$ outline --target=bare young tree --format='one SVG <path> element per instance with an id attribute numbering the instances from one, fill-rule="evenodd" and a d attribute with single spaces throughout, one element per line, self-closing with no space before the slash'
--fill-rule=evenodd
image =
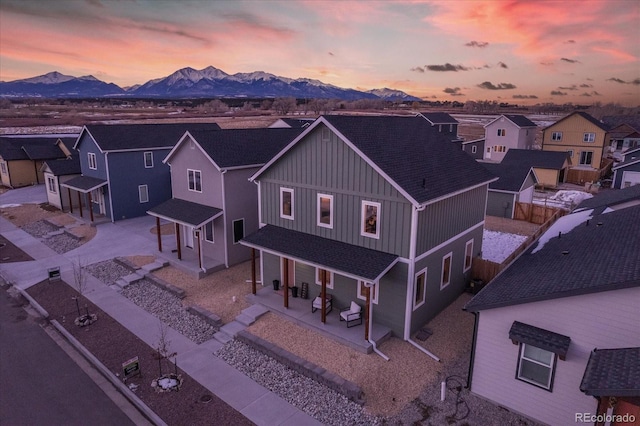
<path id="1" fill-rule="evenodd" d="M 159 321 L 159 334 L 157 343 L 155 348 L 157 353 L 156 356 L 158 360 L 159 364 L 159 376 L 163 376 L 162 369 L 162 361 L 165 360 L 171 361 L 169 360 L 178 354 L 175 352 L 171 352 L 170 345 L 171 347 L 171 342 L 168 338 L 168 332 L 167 325 L 161 321 Z M 174 369 L 176 375 L 177 373 L 177 363 L 174 362 Z"/>

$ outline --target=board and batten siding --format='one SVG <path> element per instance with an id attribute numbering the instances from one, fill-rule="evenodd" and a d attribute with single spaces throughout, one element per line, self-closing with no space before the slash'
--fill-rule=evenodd
<path id="1" fill-rule="evenodd" d="M 489 191 L 486 211 L 486 215 L 512 219 L 513 217 L 513 213 L 515 194 L 509 192 Z"/>
<path id="2" fill-rule="evenodd" d="M 409 252 L 412 205 L 382 176 L 331 131 L 329 140 L 322 140 L 321 125 L 295 146 L 260 176 L 262 222 L 359 246 L 408 257 Z M 380 239 L 362 237 L 361 232 L 362 200 L 381 203 L 379 218 Z M 333 195 L 333 229 L 317 226 L 317 193 Z M 294 188 L 294 220 L 280 218 L 280 187 Z"/>
<path id="3" fill-rule="evenodd" d="M 448 240 L 476 225 L 484 220 L 488 185 L 483 185 L 477 188 L 467 191 L 426 206 L 424 210 L 419 212 L 418 221 L 417 250 L 416 255 L 419 255 Z"/>
<path id="4" fill-rule="evenodd" d="M 595 349 L 638 347 L 640 342 L 637 326 L 640 322 L 640 311 L 637 306 L 640 299 L 640 288 L 636 287 L 505 307 L 480 311 L 479 322 L 471 391 L 498 404 L 529 417 L 551 425 L 565 425 L 575 423 L 575 413 L 596 413 L 597 400 L 581 392 L 579 388 L 591 351 Z M 537 387 L 516 379 L 519 345 L 514 345 L 509 339 L 509 331 L 514 321 L 520 322 L 571 337 L 571 341 L 566 359 L 557 361 L 552 392 Z"/>

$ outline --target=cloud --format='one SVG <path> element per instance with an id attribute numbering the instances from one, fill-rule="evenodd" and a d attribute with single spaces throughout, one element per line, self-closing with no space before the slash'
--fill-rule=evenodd
<path id="1" fill-rule="evenodd" d="M 471 41 L 465 44 L 465 46 L 472 47 L 484 48 L 488 46 L 490 44 L 487 42 L 481 42 L 477 41 L 473 40 L 475 41 Z"/>
<path id="2" fill-rule="evenodd" d="M 585 92 L 583 93 L 579 96 L 586 97 L 591 97 L 592 95 L 588 93 Z"/>
<path id="3" fill-rule="evenodd" d="M 593 87 L 593 85 L 584 83 L 580 85 L 580 88 L 589 88 Z"/>
<path id="4" fill-rule="evenodd" d="M 422 67 L 418 67 L 420 66 L 412 68 L 411 67 L 410 71 L 421 73 L 424 73 L 425 71 L 426 70 Z"/>
<path id="5" fill-rule="evenodd" d="M 575 40 L 571 39 L 564 42 L 566 44 L 575 44 L 576 42 Z"/>
<path id="6" fill-rule="evenodd" d="M 427 65 L 426 68 L 427 70 L 441 72 L 447 72 L 451 71 L 455 72 L 460 71 L 466 71 L 470 69 L 461 65 L 455 65 L 448 63 L 443 64 L 445 65 Z"/>
<path id="7" fill-rule="evenodd" d="M 622 84 L 628 84 L 627 82 L 621 79 L 617 78 L 610 78 L 605 81 L 610 81 Z"/>
<path id="8" fill-rule="evenodd" d="M 512 98 L 515 99 L 538 99 L 538 96 L 534 95 L 513 95 Z"/>
<path id="9" fill-rule="evenodd" d="M 451 95 L 452 96 L 463 96 L 463 95 L 460 91 L 462 90 L 458 87 L 454 87 L 456 88 L 445 88 L 443 91 L 443 92 Z"/>
<path id="10" fill-rule="evenodd" d="M 486 81 L 482 83 L 477 85 L 477 87 L 484 89 L 493 90 L 505 90 L 514 89 L 517 87 L 513 84 L 509 83 L 499 83 L 498 85 L 494 85 L 494 84 L 488 81 Z"/>
<path id="11" fill-rule="evenodd" d="M 573 91 L 574 90 L 578 90 L 578 87 L 575 85 L 570 85 L 572 86 L 562 87 L 563 86 L 557 88 L 559 89 L 564 90 L 569 90 Z"/>
<path id="12" fill-rule="evenodd" d="M 546 66 L 550 66 L 553 65 L 553 62 L 540 62 L 540 65 Z"/>
<path id="13" fill-rule="evenodd" d="M 574 64 L 575 63 L 580 63 L 580 61 L 572 59 L 562 57 L 560 60 L 565 62 Z"/>
<path id="14" fill-rule="evenodd" d="M 558 91 L 555 90 L 550 92 L 550 94 L 553 96 L 564 96 L 568 94 L 565 92 Z"/>
<path id="15" fill-rule="evenodd" d="M 508 67 L 505 63 L 500 61 L 499 63 L 498 61 L 498 66 L 505 69 L 508 69 Z"/>
<path id="16" fill-rule="evenodd" d="M 640 85 L 640 78 L 637 78 L 635 79 L 628 84 L 639 85 Z"/>
<path id="17" fill-rule="evenodd" d="M 331 57 L 335 56 L 334 53 L 330 52 L 328 52 L 328 55 L 333 56 Z"/>

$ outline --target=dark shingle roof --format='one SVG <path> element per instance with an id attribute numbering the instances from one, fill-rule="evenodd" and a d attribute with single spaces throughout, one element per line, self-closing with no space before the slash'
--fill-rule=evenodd
<path id="1" fill-rule="evenodd" d="M 179 199 L 170 199 L 151 209 L 147 213 L 154 216 L 195 227 L 199 227 L 222 214 L 222 209 Z"/>
<path id="2" fill-rule="evenodd" d="M 591 354 L 579 389 L 587 395 L 598 397 L 640 397 L 640 346 L 631 348 L 607 349 L 595 349 Z"/>
<path id="3" fill-rule="evenodd" d="M 78 155 L 67 159 L 61 159 L 46 161 L 46 165 L 48 166 L 54 176 L 61 176 L 81 173 L 81 167 Z"/>
<path id="4" fill-rule="evenodd" d="M 171 148 L 177 143 L 187 130 L 215 130 L 221 128 L 215 123 L 181 123 L 177 124 L 129 124 L 107 125 L 86 125 L 85 127 L 93 137 L 101 150 L 106 151 L 152 149 L 153 148 Z"/>
<path id="5" fill-rule="evenodd" d="M 189 132 L 192 136 L 218 166 L 222 168 L 235 167 L 251 165 L 263 165 L 298 136 L 302 132 L 303 128 L 255 128 L 251 129 L 234 129 L 211 131 L 195 130 Z"/>
<path id="6" fill-rule="evenodd" d="M 576 111 L 566 116 L 547 127 L 544 129 L 547 129 L 553 126 L 574 115 L 579 115 L 588 121 L 597 126 L 604 131 L 608 131 L 611 127 L 609 125 L 602 122 L 585 112 L 581 111 Z"/>
<path id="7" fill-rule="evenodd" d="M 611 127 L 611 128 L 616 127 L 622 124 L 626 124 L 632 127 L 637 131 L 640 131 L 640 115 L 636 114 L 637 115 L 629 115 L 609 116 L 605 116 L 601 119 L 605 124 Z"/>
<path id="8" fill-rule="evenodd" d="M 434 125 L 439 124 L 458 124 L 459 122 L 449 114 L 444 112 L 421 112 L 420 114 L 426 119 Z"/>
<path id="9" fill-rule="evenodd" d="M 490 173 L 456 145 L 452 144 L 449 138 L 438 132 L 422 117 L 380 116 L 336 116 L 323 116 L 326 121 L 349 140 L 368 158 L 418 203 L 424 203 L 460 190 L 486 182 L 495 178 Z"/>
<path id="10" fill-rule="evenodd" d="M 56 144 L 58 138 L 46 137 L 2 137 L 0 140 L 0 155 L 5 161 L 20 160 L 47 160 L 51 159 L 64 158 L 65 156 L 61 149 Z"/>
<path id="11" fill-rule="evenodd" d="M 492 182 L 489 186 L 490 189 L 513 192 L 519 192 L 526 180 L 532 168 L 525 165 L 513 164 L 514 165 L 498 163 L 479 163 L 487 169 L 491 173 L 499 178 L 497 181 Z"/>
<path id="12" fill-rule="evenodd" d="M 504 114 L 502 115 L 511 121 L 516 125 L 521 128 L 530 127 L 537 127 L 537 125 L 533 122 L 523 115 L 515 114 Z"/>
<path id="13" fill-rule="evenodd" d="M 22 144 L 18 139 L 2 137 L 0 139 L 0 157 L 2 157 L 4 161 L 23 160 L 27 160 L 28 158 L 26 152 L 21 148 Z"/>
<path id="14" fill-rule="evenodd" d="M 315 120 L 313 119 L 307 118 L 303 119 L 295 118 L 281 118 L 281 120 L 287 124 L 292 128 L 303 128 L 308 126 Z"/>
<path id="15" fill-rule="evenodd" d="M 516 321 L 515 320 L 509 332 L 509 339 L 515 342 L 528 344 L 557 354 L 561 359 L 565 358 L 571 341 L 570 337 L 566 336 L 533 326 Z"/>
<path id="16" fill-rule="evenodd" d="M 579 221 L 588 217 L 588 212 L 574 213 L 561 218 L 528 250 L 477 294 L 465 307 L 466 310 L 475 311 L 598 292 L 640 286 L 640 232 L 630 232 L 637 229 L 640 222 L 640 206 L 635 206 L 595 216 L 588 223 Z M 564 233 L 558 239 L 558 229 L 562 229 L 569 224 L 576 225 L 573 229 Z"/>
<path id="17" fill-rule="evenodd" d="M 289 257 L 323 267 L 330 270 L 342 272 L 372 282 L 378 280 L 390 267 L 396 263 L 398 256 L 313 235 L 271 225 L 267 225 L 241 240 L 242 244 L 252 247 L 283 254 Z"/>
<path id="18" fill-rule="evenodd" d="M 91 191 L 107 184 L 107 181 L 102 179 L 92 177 L 84 176 L 78 176 L 67 181 L 61 184 L 62 187 L 69 187 L 73 189 L 83 193 L 87 193 Z"/>
<path id="19" fill-rule="evenodd" d="M 618 204 L 634 200 L 640 200 L 640 185 L 635 185 L 630 187 L 622 189 L 612 189 L 600 192 L 596 194 L 591 198 L 583 200 L 576 208 L 575 211 L 587 209 L 595 209 L 601 207 L 612 207 Z"/>
<path id="20" fill-rule="evenodd" d="M 500 164 L 511 165 L 516 165 L 520 167 L 529 167 L 549 169 L 560 170 L 563 168 L 565 161 L 570 160 L 569 154 L 566 152 L 560 152 L 537 150 L 515 149 L 509 149 Z"/>

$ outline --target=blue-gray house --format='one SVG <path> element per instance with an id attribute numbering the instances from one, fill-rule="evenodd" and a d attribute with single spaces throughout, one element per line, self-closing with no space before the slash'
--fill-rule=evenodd
<path id="1" fill-rule="evenodd" d="M 113 221 L 146 215 L 147 210 L 171 198 L 171 180 L 169 166 L 162 161 L 186 131 L 191 130 L 221 129 L 216 123 L 196 124 L 183 123 L 173 124 L 85 125 L 73 148 L 77 150 L 83 174 L 60 185 L 67 188 L 71 197 L 71 192 L 76 192 L 81 203 L 80 208 L 81 215 L 84 207 L 90 206 L 89 212 L 92 220 L 95 214 L 104 216 Z"/>

